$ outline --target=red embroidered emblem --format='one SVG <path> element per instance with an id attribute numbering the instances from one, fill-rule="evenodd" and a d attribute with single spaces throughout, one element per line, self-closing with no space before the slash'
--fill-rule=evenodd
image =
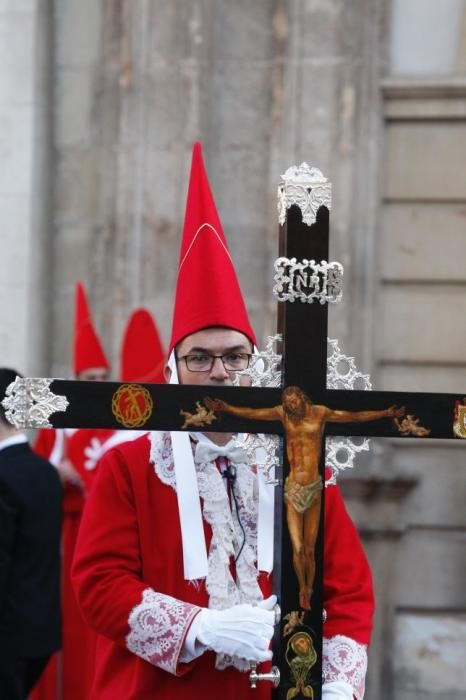
<path id="1" fill-rule="evenodd" d="M 143 426 L 152 414 L 153 410 L 153 401 L 148 390 L 138 384 L 127 384 L 119 387 L 112 397 L 112 412 L 118 422 L 127 428 L 137 429 Z"/>

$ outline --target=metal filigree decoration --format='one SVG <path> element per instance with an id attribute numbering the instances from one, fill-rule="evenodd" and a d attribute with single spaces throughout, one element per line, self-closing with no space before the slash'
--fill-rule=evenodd
<path id="1" fill-rule="evenodd" d="M 271 387 L 276 388 L 282 386 L 282 356 L 274 351 L 274 345 L 281 340 L 281 334 L 272 336 L 268 337 L 265 350 L 254 354 L 251 359 L 250 366 L 245 370 L 237 372 L 232 384 L 236 386 L 242 386 L 246 377 L 248 385 L 260 387 Z M 266 475 L 266 483 L 275 485 L 281 482 L 275 478 L 275 469 L 280 463 L 279 451 L 280 445 L 280 436 L 271 434 L 250 435 L 249 439 L 244 443 L 238 440 L 238 445 L 247 451 L 249 461 L 255 464 Z"/>
<path id="2" fill-rule="evenodd" d="M 50 416 L 56 412 L 65 411 L 70 404 L 65 396 L 57 395 L 50 391 L 50 386 L 54 379 L 46 378 L 23 378 L 17 377 L 15 381 L 8 386 L 2 405 L 4 406 L 6 419 L 17 428 L 49 428 L 53 427 L 49 420 Z"/>
<path id="3" fill-rule="evenodd" d="M 342 285 L 344 270 L 343 265 L 338 262 L 317 261 L 304 259 L 298 262 L 296 258 L 279 257 L 274 264 L 275 269 L 273 294 L 278 301 L 283 302 L 287 301 L 292 302 L 298 300 L 304 303 L 312 303 L 317 300 L 321 304 L 330 303 L 334 304 L 340 302 L 342 298 Z"/>
<path id="4" fill-rule="evenodd" d="M 340 351 L 338 340 L 328 338 L 327 369 L 327 389 L 351 389 L 371 390 L 372 388 L 369 375 L 359 372 L 356 366 L 354 358 L 345 355 Z"/>
<path id="5" fill-rule="evenodd" d="M 331 206 L 331 183 L 325 178 L 320 170 L 304 162 L 299 166 L 291 166 L 282 176 L 282 180 L 278 188 L 278 215 L 280 226 L 285 223 L 287 210 L 293 205 L 297 205 L 301 212 L 303 222 L 310 226 L 316 221 L 316 215 L 320 206 L 326 206 L 329 210 Z"/>
<path id="6" fill-rule="evenodd" d="M 276 388 L 282 386 L 282 355 L 277 353 L 274 349 L 275 344 L 281 341 L 283 337 L 279 334 L 267 338 L 265 350 L 252 355 L 250 364 L 247 369 L 236 372 L 232 385 L 239 386 L 245 385 L 244 379 L 247 379 L 246 385 L 264 388 Z"/>
<path id="7" fill-rule="evenodd" d="M 242 447 L 247 453 L 249 462 L 256 465 L 256 467 L 262 471 L 266 478 L 264 483 L 272 485 L 277 485 L 281 482 L 276 476 L 275 470 L 280 464 L 280 446 L 281 440 L 278 435 L 268 434 L 251 434 L 245 442 L 238 440 L 235 441 L 236 445 Z"/>
<path id="8" fill-rule="evenodd" d="M 354 358 L 344 355 L 339 348 L 338 340 L 328 338 L 327 374 L 327 389 L 354 389 L 371 390 L 370 376 L 358 371 Z M 268 387 L 280 387 L 282 383 L 282 357 L 274 351 L 274 345 L 282 339 L 280 335 L 268 337 L 265 351 L 255 354 L 248 369 L 238 372 L 233 382 L 237 386 L 242 386 L 241 377 L 248 377 L 253 386 Z M 366 438 L 332 437 L 326 439 L 326 465 L 331 471 L 331 477 L 326 481 L 326 485 L 335 484 L 337 476 L 343 469 L 352 468 L 357 454 L 369 450 L 370 440 Z M 279 451 L 281 438 L 276 435 L 260 435 L 250 436 L 246 443 L 238 442 L 248 453 L 248 458 L 264 472 L 268 483 L 276 484 L 280 482 L 275 477 L 275 469 L 279 464 Z"/>
<path id="9" fill-rule="evenodd" d="M 371 390 L 370 376 L 357 371 L 354 358 L 342 354 L 336 339 L 328 339 L 327 376 L 327 389 L 354 389 Z M 344 469 L 353 467 L 355 458 L 358 453 L 369 450 L 370 441 L 366 438 L 344 438 L 335 436 L 326 438 L 326 466 L 330 468 L 333 475 L 326 481 L 326 485 L 335 484 L 338 473 Z"/>

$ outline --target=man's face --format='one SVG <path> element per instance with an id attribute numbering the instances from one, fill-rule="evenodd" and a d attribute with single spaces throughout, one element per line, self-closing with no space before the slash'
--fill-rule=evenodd
<path id="1" fill-rule="evenodd" d="M 96 368 L 89 368 L 81 372 L 77 375 L 77 379 L 81 381 L 107 381 L 109 374 L 107 368 Z"/>
<path id="2" fill-rule="evenodd" d="M 182 358 L 188 354 L 213 355 L 225 355 L 237 353 L 252 353 L 251 344 L 246 335 L 232 329 L 215 327 L 204 329 L 188 336 L 181 341 L 176 349 L 178 375 L 180 384 L 203 385 L 209 385 L 218 386 L 231 385 L 236 372 L 226 370 L 220 358 L 216 358 L 211 369 L 207 371 L 191 371 L 187 368 L 186 361 Z"/>

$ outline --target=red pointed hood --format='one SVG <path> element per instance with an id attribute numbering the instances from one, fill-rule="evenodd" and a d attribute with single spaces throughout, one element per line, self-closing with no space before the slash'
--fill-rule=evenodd
<path id="1" fill-rule="evenodd" d="M 236 274 L 223 231 L 203 163 L 201 144 L 196 142 L 193 149 L 191 169 L 179 263 L 172 331 L 169 352 L 185 337 L 206 327 L 223 326 L 242 332 L 256 345 L 255 334 L 250 324 Z"/>
<path id="2" fill-rule="evenodd" d="M 76 376 L 83 371 L 92 368 L 102 368 L 109 369 L 110 366 L 93 324 L 89 306 L 84 287 L 79 281 L 76 285 L 75 300 L 75 324 L 73 357 L 73 368 Z"/>
<path id="3" fill-rule="evenodd" d="M 130 382 L 165 383 L 164 370 L 166 358 L 155 321 L 148 310 L 141 308 L 134 311 L 128 321 L 124 335 L 121 353 L 121 381 Z"/>

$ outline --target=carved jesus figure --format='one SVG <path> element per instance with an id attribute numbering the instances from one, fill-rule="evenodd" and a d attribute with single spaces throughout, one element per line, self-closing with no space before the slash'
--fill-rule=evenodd
<path id="1" fill-rule="evenodd" d="M 405 409 L 392 406 L 383 410 L 351 411 L 330 409 L 326 406 L 314 404 L 300 387 L 290 386 L 282 392 L 282 404 L 269 408 L 254 408 L 233 406 L 222 400 L 206 399 L 205 404 L 217 413 L 226 413 L 245 418 L 279 421 L 283 424 L 286 438 L 286 448 L 290 471 L 285 483 L 284 492 L 286 507 L 288 528 L 292 545 L 293 563 L 299 586 L 299 607 L 309 611 L 315 574 L 315 547 L 318 531 L 321 507 L 322 480 L 318 470 L 322 447 L 324 429 L 327 422 L 348 423 L 358 423 L 387 418 L 398 418 L 404 415 Z"/>

